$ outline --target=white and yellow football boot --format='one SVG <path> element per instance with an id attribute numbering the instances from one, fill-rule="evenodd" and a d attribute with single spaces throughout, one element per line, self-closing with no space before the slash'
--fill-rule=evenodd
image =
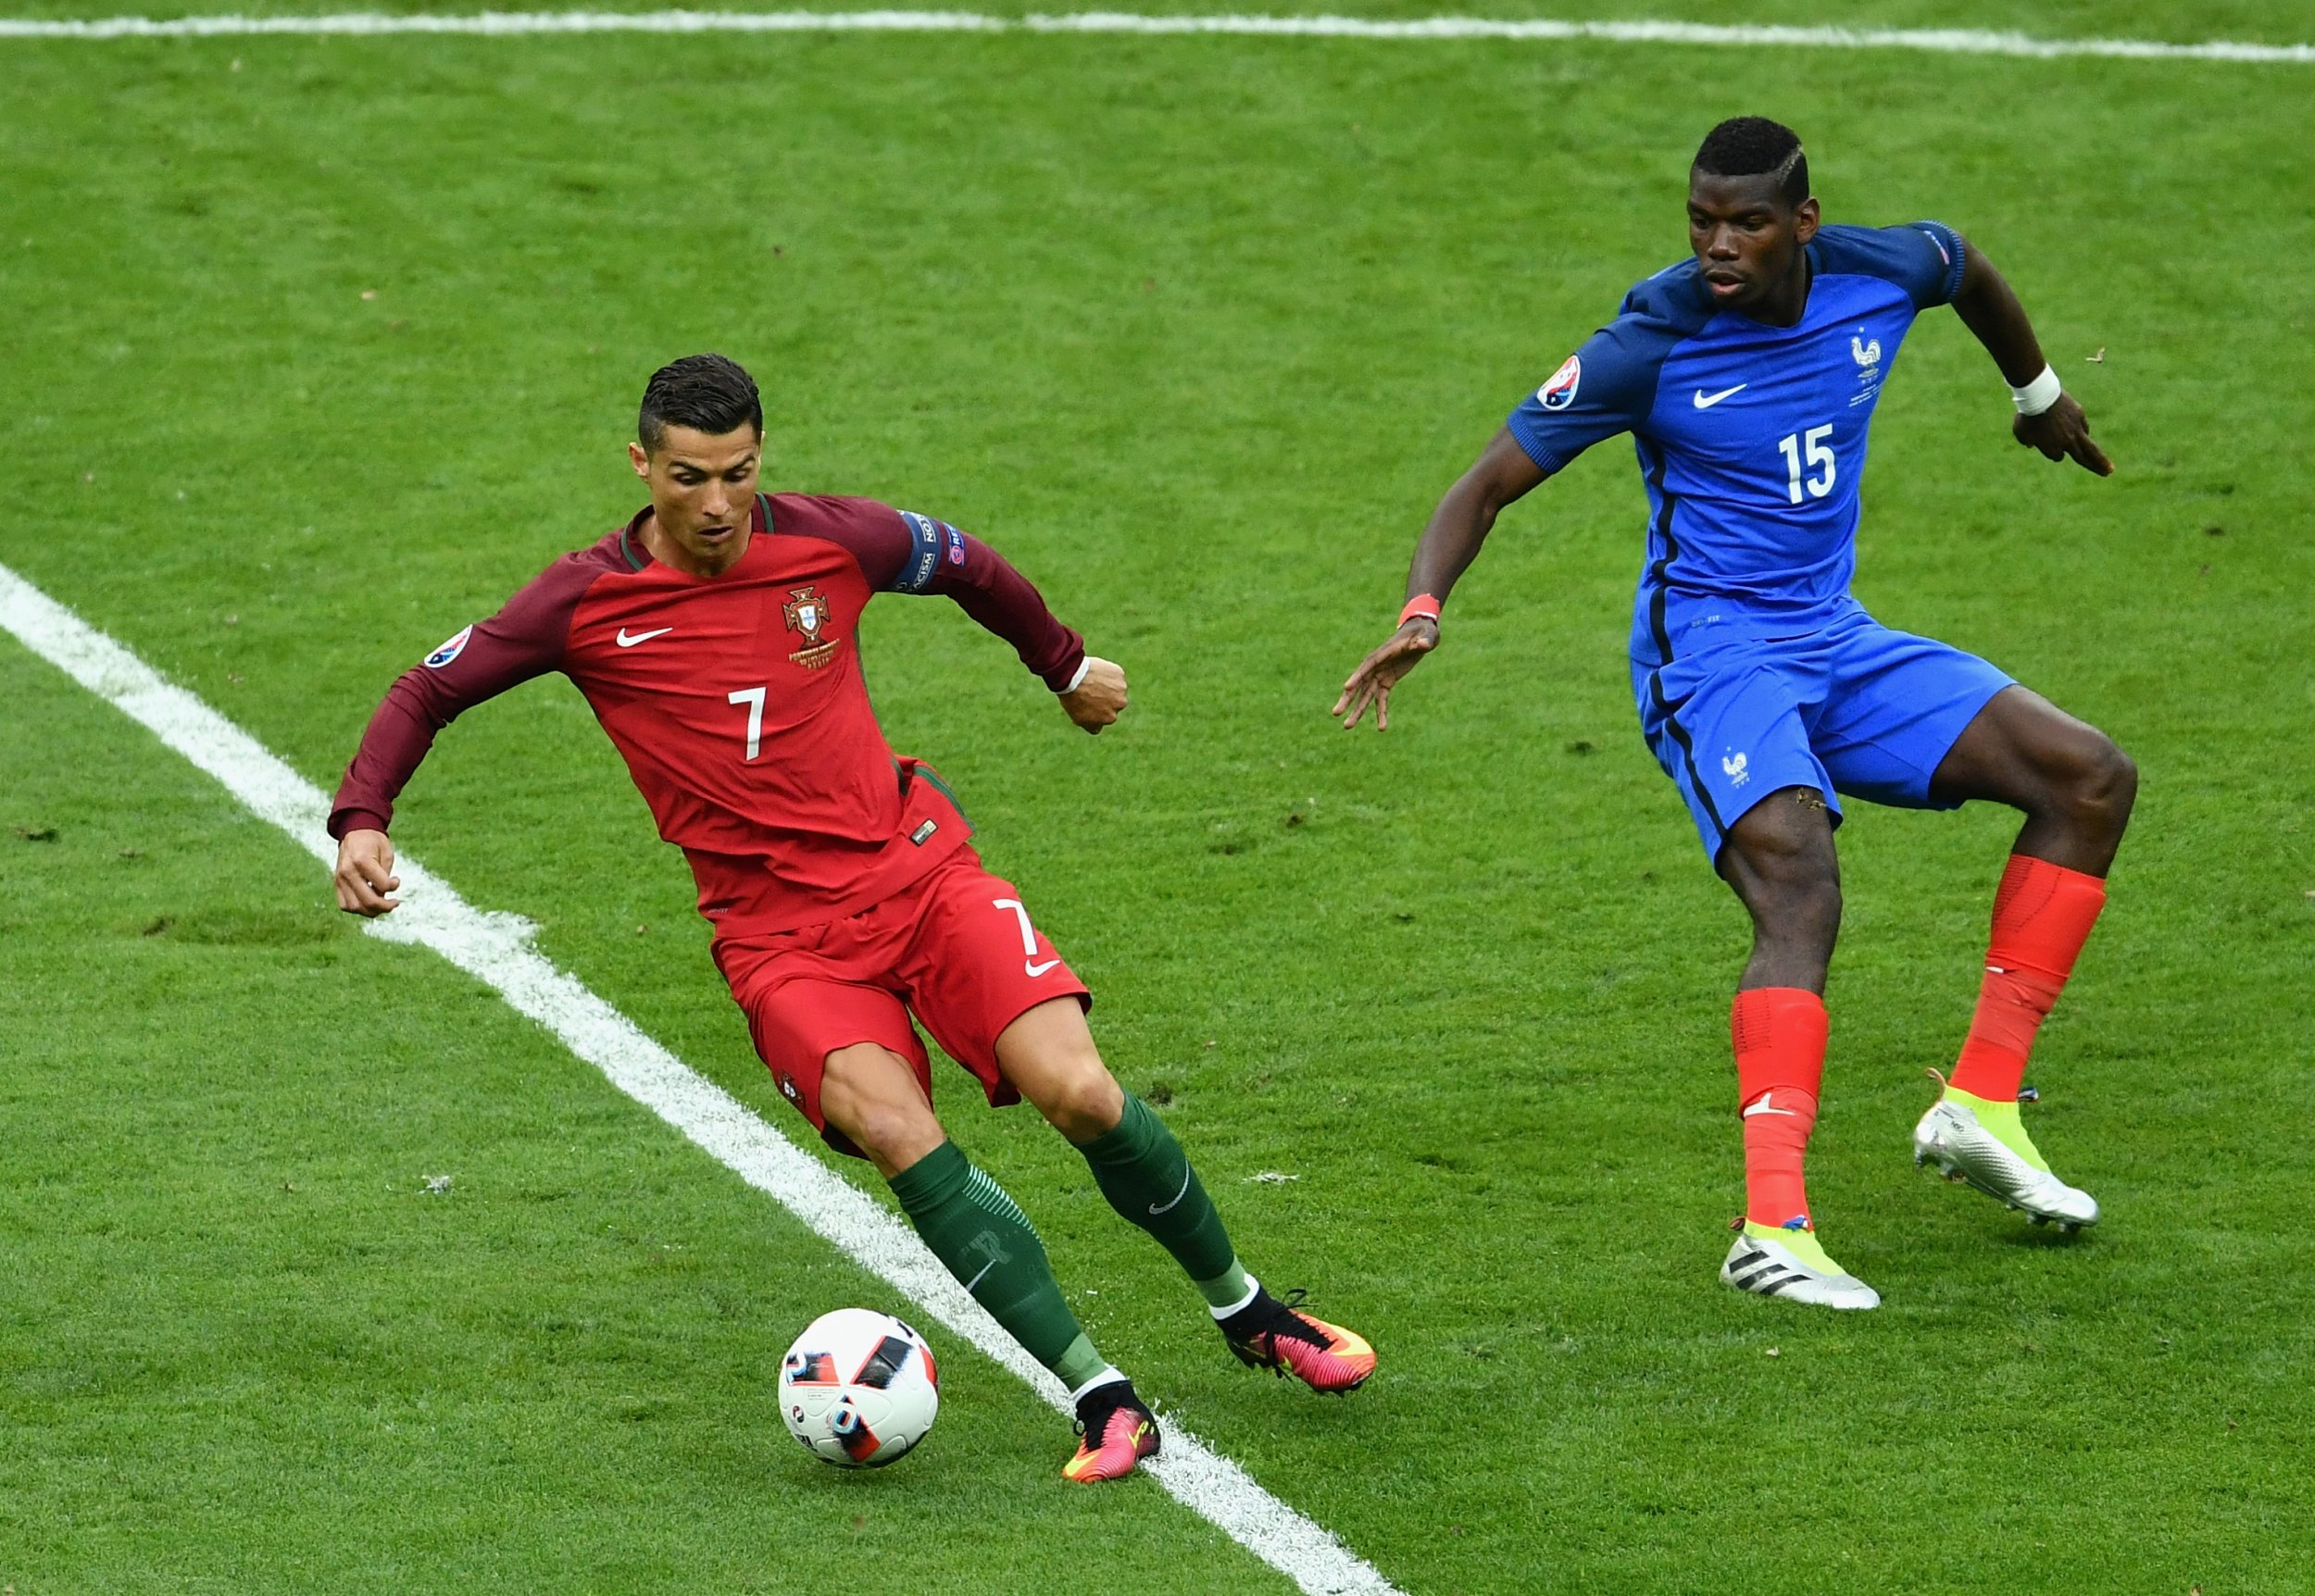
<path id="1" fill-rule="evenodd" d="M 2097 1223 L 2100 1211 L 2096 1199 L 2057 1178 L 2022 1127 L 2017 1103 L 1986 1100 L 1951 1087 L 1934 1071 L 1930 1072 L 1944 1090 L 1918 1124 L 1912 1137 L 1916 1166 L 1933 1166 L 1949 1180 L 1964 1183 L 2021 1212 L 2034 1224 L 2054 1223 L 2066 1234 Z"/>
<path id="2" fill-rule="evenodd" d="M 1881 1305 L 1878 1292 L 1834 1263 L 1802 1219 L 1781 1228 L 1744 1220 L 1719 1274 L 1722 1282 L 1735 1289 L 1782 1300 L 1844 1310 L 1870 1310 Z"/>

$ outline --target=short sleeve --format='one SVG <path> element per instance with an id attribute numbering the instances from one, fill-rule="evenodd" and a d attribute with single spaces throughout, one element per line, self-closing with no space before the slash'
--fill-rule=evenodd
<path id="1" fill-rule="evenodd" d="M 1883 229 L 1829 228 L 1819 233 L 1821 264 L 1829 271 L 1875 276 L 1896 284 L 1908 293 L 1917 310 L 1949 304 L 1959 289 L 1966 266 L 1966 246 L 1959 234 L 1943 223 L 1925 221 Z"/>
<path id="2" fill-rule="evenodd" d="M 1651 410 L 1667 341 L 1641 318 L 1626 315 L 1594 335 L 1512 412 L 1505 423 L 1521 447 L 1546 475 L 1562 470 L 1587 448 L 1617 434 L 1640 429 Z"/>

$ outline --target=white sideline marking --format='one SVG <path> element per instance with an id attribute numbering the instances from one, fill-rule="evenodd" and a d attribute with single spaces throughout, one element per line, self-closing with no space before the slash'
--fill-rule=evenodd
<path id="1" fill-rule="evenodd" d="M 2071 56 L 2315 65 L 2315 44 L 2269 44 L 2219 41 L 2196 44 L 2126 39 L 2051 39 L 2010 31 L 1956 29 L 1921 30 L 1650 21 L 1517 19 L 1452 17 L 1395 21 L 1324 16 L 1158 16 L 1107 12 L 1006 17 L 958 11 L 742 11 L 661 10 L 640 12 L 491 12 L 455 16 L 350 13 L 301 17 L 196 16 L 169 19 L 125 17 L 91 20 L 0 19 L 0 38 L 75 39 L 294 35 L 460 34 L 496 36 L 620 32 L 657 33 L 845 31 L 1225 34 L 1395 40 L 1600 41 L 1616 43 L 1828 49 L 1887 49 L 2044 59 Z"/>
<path id="2" fill-rule="evenodd" d="M 904 1223 L 660 1045 L 577 979 L 556 968 L 531 945 L 532 923 L 514 914 L 479 911 L 405 854 L 397 859 L 404 906 L 367 927 L 382 939 L 427 946 L 500 992 L 511 1006 L 549 1030 L 629 1095 L 1026 1383 L 1057 1410 L 1070 1411 L 1061 1382 L 1029 1357 L 960 1287 Z M 279 828 L 332 868 L 337 847 L 325 832 L 329 798 L 246 733 L 9 569 L 0 565 L 0 627 L 220 782 L 247 809 Z M 1403 1596 L 1383 1576 L 1329 1532 L 1264 1490 L 1238 1465 L 1170 1421 L 1161 1455 L 1145 1465 L 1170 1493 L 1313 1596 Z"/>

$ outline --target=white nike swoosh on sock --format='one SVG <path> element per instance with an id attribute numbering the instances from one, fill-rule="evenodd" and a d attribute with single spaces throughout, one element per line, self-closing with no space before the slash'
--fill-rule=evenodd
<path id="1" fill-rule="evenodd" d="M 1742 1117 L 1749 1117 L 1761 1115 L 1774 1115 L 1798 1117 L 1796 1112 L 1776 1108 L 1771 1105 L 1765 1095 L 1761 1100 L 1742 1111 Z"/>
<path id="2" fill-rule="evenodd" d="M 1158 1216 L 1170 1211 L 1179 1203 L 1186 1194 L 1187 1188 L 1191 1178 L 1191 1169 L 1185 1165 L 1183 1180 L 1181 1188 L 1174 1198 L 1162 1206 L 1151 1205 L 1147 1211 L 1153 1216 Z"/>

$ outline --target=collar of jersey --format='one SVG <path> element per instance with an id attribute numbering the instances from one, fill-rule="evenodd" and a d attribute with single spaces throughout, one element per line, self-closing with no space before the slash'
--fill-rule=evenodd
<path id="1" fill-rule="evenodd" d="M 1800 317 L 1789 327 L 1771 324 L 1733 309 L 1723 310 L 1710 305 L 1708 292 L 1703 284 L 1701 263 L 1690 259 L 1692 290 L 1702 297 L 1714 320 L 1730 319 L 1767 333 L 1782 336 L 1796 336 L 1808 328 L 1811 310 L 1819 304 L 1818 290 L 1826 275 L 1813 240 L 1802 249 L 1810 274 Z"/>
<path id="2" fill-rule="evenodd" d="M 713 580 L 718 579 L 697 577 L 657 562 L 637 541 L 636 534 L 643 519 L 651 513 L 649 505 L 635 514 L 621 530 L 619 546 L 621 554 L 633 572 L 641 574 L 657 567 L 669 575 L 694 581 Z M 768 494 L 760 492 L 757 495 L 751 528 L 751 551 L 755 538 L 769 535 L 772 530 L 772 513 Z M 743 554 L 742 564 L 747 556 Z M 739 568 L 736 562 L 732 570 Z"/>

